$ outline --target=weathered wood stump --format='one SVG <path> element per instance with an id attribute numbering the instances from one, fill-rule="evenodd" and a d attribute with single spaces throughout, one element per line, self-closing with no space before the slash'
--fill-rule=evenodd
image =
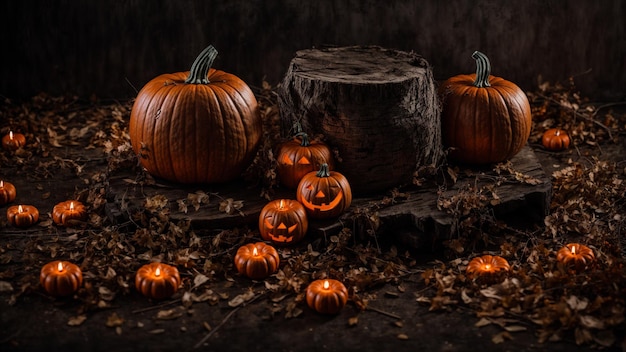
<path id="1" fill-rule="evenodd" d="M 426 60 L 417 54 L 371 46 L 366 47 L 355 46 L 349 47 L 301 50 L 297 52 L 289 67 L 279 90 L 279 103 L 283 136 L 287 138 L 293 134 L 292 127 L 297 120 L 309 135 L 323 135 L 327 143 L 338 151 L 340 159 L 335 168 L 347 177 L 356 195 L 382 191 L 408 182 L 418 166 L 437 165 L 442 153 L 439 105 L 431 68 Z"/>

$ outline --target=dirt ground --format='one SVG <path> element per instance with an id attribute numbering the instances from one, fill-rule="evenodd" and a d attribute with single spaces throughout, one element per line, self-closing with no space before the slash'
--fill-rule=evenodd
<path id="1" fill-rule="evenodd" d="M 113 169 L 134 169 L 132 158 L 126 158 L 124 130 L 130 104 L 93 102 L 81 105 L 71 100 L 41 97 L 22 105 L 5 101 L 0 129 L 9 124 L 28 132 L 29 144 L 20 152 L 2 151 L 0 178 L 12 180 L 18 190 L 18 201 L 35 203 L 41 211 L 40 224 L 23 230 L 8 225 L 6 219 L 0 220 L 0 345 L 2 351 L 44 351 L 55 350 L 100 351 L 246 350 L 299 351 L 481 351 L 583 351 L 590 350 L 626 351 L 626 323 L 610 313 L 601 318 L 568 310 L 562 319 L 544 325 L 534 322 L 542 310 L 515 311 L 506 305 L 476 298 L 489 286 L 478 287 L 462 278 L 461 268 L 476 254 L 502 250 L 512 232 L 528 238 L 525 246 L 541 246 L 543 224 L 529 224 L 523 229 L 507 229 L 484 243 L 455 254 L 446 246 L 425 249 L 403 248 L 386 234 L 375 234 L 376 242 L 341 238 L 309 238 L 293 248 L 280 249 L 284 272 L 263 281 L 254 281 L 238 275 L 232 265 L 233 249 L 241 243 L 260 239 L 254 229 L 187 229 L 171 243 L 166 240 L 149 245 L 136 238 L 141 219 L 113 225 L 105 212 L 107 177 Z M 577 163 L 593 166 L 595 158 L 615 164 L 623 181 L 626 158 L 625 119 L 615 114 L 618 126 L 611 141 L 589 138 L 564 152 L 547 152 L 533 136 L 529 142 L 548 175 Z M 178 261 L 184 286 L 170 299 L 155 302 L 136 292 L 132 280 L 135 269 L 149 257 Z M 323 316 L 308 308 L 301 295 L 308 280 L 323 273 L 352 282 L 351 297 L 346 307 L 336 316 Z M 62 299 L 47 296 L 38 283 L 39 268 L 53 257 L 77 261 L 85 273 L 85 284 L 76 295 Z M 621 265 L 610 295 L 600 283 L 594 292 L 594 276 L 576 275 L 577 283 L 563 283 L 550 289 L 592 305 L 613 300 L 617 316 L 623 312 L 624 270 Z M 94 214 L 79 228 L 62 228 L 51 223 L 49 214 L 55 203 L 72 198 L 84 199 Z M 624 261 L 623 241 L 611 253 L 603 246 L 602 264 L 613 267 Z M 548 288 L 532 304 L 549 306 Z M 526 263 L 514 265 L 522 278 Z M 455 280 L 454 288 L 438 281 Z M 624 228 L 614 228 L 615 234 L 624 236 Z M 537 132 L 548 125 L 536 122 Z M 614 205 L 623 211 L 624 203 Z M 456 276 L 445 275 L 453 270 Z"/>

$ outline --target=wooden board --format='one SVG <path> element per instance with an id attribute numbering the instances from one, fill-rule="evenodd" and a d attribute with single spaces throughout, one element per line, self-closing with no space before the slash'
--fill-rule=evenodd
<path id="1" fill-rule="evenodd" d="M 532 149 L 527 146 L 511 160 L 511 168 L 522 176 L 538 180 L 538 185 L 515 181 L 496 184 L 497 174 L 492 170 L 483 170 L 460 168 L 457 181 L 445 187 L 441 182 L 428 182 L 423 186 L 402 190 L 404 196 L 390 205 L 380 206 L 384 197 L 389 196 L 389 192 L 382 192 L 378 195 L 354 198 L 350 211 L 338 219 L 329 221 L 310 221 L 308 237 L 327 236 L 338 233 L 344 226 L 353 229 L 355 234 L 364 233 L 372 227 L 370 223 L 362 221 L 364 214 L 375 214 L 380 224 L 377 234 L 384 234 L 392 230 L 406 233 L 400 240 L 410 246 L 418 247 L 421 241 L 445 240 L 455 235 L 457 218 L 438 208 L 437 203 L 438 199 L 453 197 L 469 185 L 478 189 L 482 187 L 493 187 L 492 191 L 499 197 L 499 203 L 487 205 L 497 217 L 516 217 L 525 221 L 541 222 L 548 213 L 551 196 L 551 179 L 546 175 Z M 120 173 L 111 175 L 109 182 L 107 211 L 112 220 L 121 223 L 128 221 L 130 214 L 144 206 L 146 199 L 161 194 L 169 199 L 170 219 L 189 219 L 194 229 L 216 230 L 246 226 L 255 229 L 260 211 L 267 201 L 260 196 L 260 189 L 250 189 L 240 183 L 211 186 L 182 186 L 158 181 L 156 185 L 148 186 L 133 182 L 134 175 Z M 197 211 L 190 205 L 187 213 L 179 211 L 177 202 L 198 191 L 209 194 L 209 203 L 201 205 Z M 231 215 L 219 210 L 220 201 L 228 198 L 244 201 L 240 212 Z M 291 191 L 277 190 L 277 198 L 295 198 Z"/>

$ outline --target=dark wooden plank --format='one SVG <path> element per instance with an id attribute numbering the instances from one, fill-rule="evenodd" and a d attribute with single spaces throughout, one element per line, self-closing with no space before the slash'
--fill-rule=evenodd
<path id="1" fill-rule="evenodd" d="M 409 245 L 417 246 L 420 241 L 446 240 L 456 233 L 457 218 L 438 208 L 437 201 L 440 197 L 451 197 L 457 194 L 469 184 L 477 188 L 493 186 L 493 190 L 499 197 L 499 204 L 488 205 L 496 216 L 505 217 L 514 214 L 523 214 L 525 218 L 540 222 L 548 212 L 551 198 L 551 179 L 546 175 L 532 149 L 527 146 L 511 160 L 511 168 L 521 175 L 538 180 L 539 184 L 531 184 L 520 182 L 506 182 L 496 185 L 497 174 L 491 169 L 462 169 L 456 182 L 449 185 L 438 195 L 444 184 L 432 182 L 422 187 L 412 187 L 402 193 L 407 196 L 386 207 L 380 205 L 386 193 L 365 197 L 356 197 L 353 201 L 350 211 L 336 220 L 324 221 L 310 221 L 309 236 L 314 237 L 318 236 L 327 237 L 337 233 L 344 227 L 352 228 L 357 234 L 368 230 L 370 225 L 362 219 L 364 214 L 376 214 L 380 223 L 379 232 L 384 233 L 388 230 L 401 228 L 411 235 L 402 239 Z M 255 188 L 251 189 L 240 183 L 206 186 L 179 186 L 159 181 L 155 186 L 143 185 L 132 182 L 134 175 L 120 173 L 109 177 L 109 203 L 107 207 L 109 216 L 119 223 L 127 221 L 131 212 L 142 208 L 147 198 L 160 194 L 166 196 L 169 202 L 171 220 L 189 219 L 195 229 L 208 229 L 215 230 L 245 226 L 255 228 L 260 211 L 267 201 L 260 196 L 260 190 Z M 187 199 L 187 194 L 201 191 L 210 195 L 209 204 L 202 204 L 197 211 L 189 205 L 187 214 L 178 210 L 177 200 Z M 241 212 L 230 215 L 219 210 L 220 200 L 228 198 L 244 201 Z M 276 198 L 295 198 L 291 191 L 278 190 Z"/>

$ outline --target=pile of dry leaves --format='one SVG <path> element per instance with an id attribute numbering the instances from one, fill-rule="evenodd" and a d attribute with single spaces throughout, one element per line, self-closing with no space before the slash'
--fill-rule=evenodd
<path id="1" fill-rule="evenodd" d="M 433 263 L 418 263 L 412 253 L 392 244 L 381 245 L 377 240 L 359 242 L 348 227 L 328 238 L 314 240 L 297 247 L 281 249 L 281 270 L 255 291 L 236 287 L 232 257 L 239 245 L 260 239 L 258 231 L 245 227 L 218 230 L 194 229 L 188 221 L 171 219 L 171 211 L 190 211 L 219 204 L 220 210 L 231 214 L 245 209 L 244 201 L 202 192 L 190 193 L 186 199 L 168 199 L 162 195 L 147 198 L 143 208 L 132 213 L 125 223 L 112 223 L 106 209 L 109 176 L 121 168 L 135 170 L 137 184 L 149 184 L 155 180 L 141 171 L 129 143 L 127 125 L 132 102 L 79 102 L 77 98 L 40 95 L 20 105 L 6 100 L 0 112 L 2 135 L 10 128 L 26 133 L 30 145 L 17 153 L 0 151 L 0 172 L 5 175 L 45 179 L 64 171 L 77 179 L 74 196 L 89 206 L 91 215 L 82 228 L 58 229 L 49 221 L 42 221 L 35 231 L 16 232 L 1 222 L 2 231 L 13 231 L 11 240 L 2 239 L 0 251 L 0 285 L 13 305 L 18 305 L 22 296 L 38 291 L 39 267 L 52 258 L 70 259 L 85 269 L 85 285 L 77 295 L 83 306 L 72 324 L 81 324 L 89 311 L 110 307 L 118 296 L 132 292 L 135 272 L 141 265 L 154 260 L 177 264 L 184 282 L 179 301 L 186 308 L 199 303 L 215 304 L 226 299 L 232 308 L 264 295 L 274 303 L 274 314 L 292 318 L 302 314 L 304 288 L 315 278 L 332 277 L 343 281 L 350 289 L 351 300 L 359 309 L 367 310 L 371 290 L 389 283 L 405 291 L 404 279 L 419 278 L 414 304 L 426 305 L 433 311 L 463 308 L 476 313 L 478 326 L 494 324 L 502 328 L 492 341 L 501 343 L 520 330 L 538 331 L 538 341 L 551 341 L 574 336 L 577 343 L 607 346 L 623 343 L 617 338 L 625 333 L 626 285 L 626 224 L 626 160 L 603 160 L 589 156 L 563 162 L 563 167 L 552 174 L 553 192 L 550 215 L 545 218 L 545 226 L 517 229 L 496 220 L 488 210 L 489 203 L 497 201 L 488 189 L 463 191 L 451 198 L 440 198 L 439 207 L 459 219 L 459 236 L 446 244 L 452 248 Z M 564 85 L 543 83 L 537 92 L 529 93 L 535 121 L 530 143 L 535 148 L 542 132 L 553 126 L 570 130 L 576 148 L 600 148 L 608 143 L 622 143 L 626 129 L 626 115 L 615 112 L 607 105 L 596 105 L 583 101 L 571 83 Z M 277 102 L 270 86 L 265 85 L 257 92 L 265 125 L 264 143 L 247 176 L 256 182 L 262 196 L 271 199 L 276 183 L 274 148 L 279 139 Z M 471 257 L 486 253 L 501 255 L 511 263 L 511 273 L 503 282 L 487 285 L 468 278 L 464 271 Z M 569 241 L 583 242 L 595 251 L 596 266 L 580 273 L 568 271 L 556 262 L 556 251 Z M 495 170 L 518 182 L 533 183 L 523 175 L 515 175 L 502 163 Z M 371 223 L 371 238 L 378 239 L 375 209 L 364 213 Z M 82 160 L 67 153 L 70 148 L 81 148 Z M 217 291 L 207 283 L 221 283 L 230 290 Z M 379 204 L 390 202 L 386 196 Z"/>

